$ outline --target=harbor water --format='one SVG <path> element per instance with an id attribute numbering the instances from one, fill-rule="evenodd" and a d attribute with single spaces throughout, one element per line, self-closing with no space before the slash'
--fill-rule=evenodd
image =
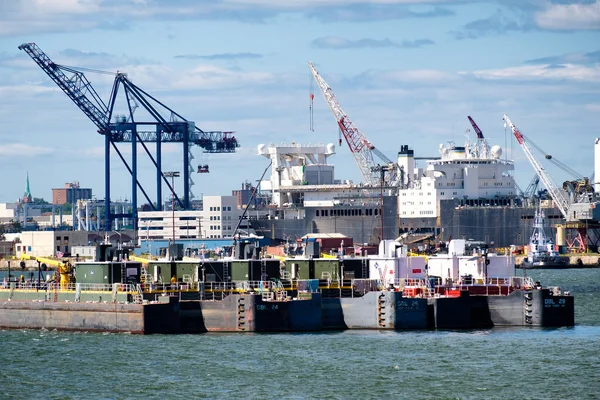
<path id="1" fill-rule="evenodd" d="M 62 332 L 42 330 L 0 330 L 0 399 L 128 399 L 145 398 L 354 399 L 600 399 L 600 269 L 527 271 L 534 279 L 572 292 L 575 296 L 576 326 L 571 328 L 498 328 L 464 331 L 356 331 L 292 334 L 210 334 L 169 336 Z"/>

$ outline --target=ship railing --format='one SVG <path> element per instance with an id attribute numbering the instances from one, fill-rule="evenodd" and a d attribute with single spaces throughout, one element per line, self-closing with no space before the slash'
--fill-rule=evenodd
<path id="1" fill-rule="evenodd" d="M 123 284 L 117 283 L 113 284 L 91 283 L 74 283 L 70 282 L 65 284 L 62 283 L 58 285 L 58 291 L 74 291 L 78 290 L 85 291 L 92 291 L 107 292 L 112 291 L 115 286 L 119 292 L 129 292 L 127 293 L 137 292 L 135 285 L 129 284 Z"/>
<path id="2" fill-rule="evenodd" d="M 394 280 L 394 286 L 401 289 L 405 287 L 425 287 L 429 284 L 428 283 L 427 279 L 417 278 L 400 278 Z"/>
<path id="3" fill-rule="evenodd" d="M 445 297 L 451 295 L 455 295 L 452 291 L 461 290 L 467 290 L 476 295 L 507 295 L 516 290 L 526 288 L 531 284 L 527 278 L 519 277 L 488 277 L 486 280 L 482 279 L 459 279 L 457 280 L 448 278 L 441 284 L 437 284 L 433 283 L 429 280 L 425 280 L 425 286 L 417 284 L 409 287 L 404 287 L 404 291 L 408 296 L 429 297 Z"/>

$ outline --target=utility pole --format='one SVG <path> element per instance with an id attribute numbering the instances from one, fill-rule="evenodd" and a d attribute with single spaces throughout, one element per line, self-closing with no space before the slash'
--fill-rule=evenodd
<path id="1" fill-rule="evenodd" d="M 174 210 L 175 201 L 174 178 L 180 176 L 179 171 L 169 171 L 164 173 L 164 177 L 171 177 L 172 201 L 172 242 L 169 251 L 170 256 L 171 260 L 174 260 L 174 256 L 173 254 L 175 242 L 175 208 Z"/>

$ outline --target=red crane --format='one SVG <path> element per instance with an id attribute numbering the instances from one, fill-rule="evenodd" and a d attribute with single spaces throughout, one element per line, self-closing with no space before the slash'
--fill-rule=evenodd
<path id="1" fill-rule="evenodd" d="M 398 169 L 398 165 L 388 158 L 371 143 L 365 135 L 360 131 L 343 110 L 331 88 L 316 70 L 313 64 L 310 62 L 308 63 L 314 78 L 331 110 L 335 118 L 341 133 L 344 137 L 353 155 L 363 177 L 366 183 L 372 185 L 379 185 L 380 177 L 379 177 L 381 170 L 389 172 L 385 179 L 387 184 L 392 185 L 397 185 Z M 373 154 L 380 158 L 385 164 L 383 167 L 374 161 Z M 341 137 L 339 141 L 341 145 Z"/>

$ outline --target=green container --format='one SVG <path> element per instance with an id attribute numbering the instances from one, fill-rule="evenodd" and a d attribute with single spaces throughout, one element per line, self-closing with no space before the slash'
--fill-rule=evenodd
<path id="1" fill-rule="evenodd" d="M 296 258 L 292 259 L 286 259 L 286 271 L 288 272 L 288 276 L 293 279 L 311 279 L 311 271 L 314 277 L 314 268 L 312 264 L 312 260 L 306 259 L 301 259 Z"/>
<path id="2" fill-rule="evenodd" d="M 198 280 L 199 270 L 197 273 L 198 266 L 198 262 L 184 261 L 172 261 L 174 262 L 166 261 L 153 261 L 148 264 L 147 271 L 153 278 L 153 280 L 162 283 L 170 283 L 174 275 L 177 282 L 184 282 L 184 278 L 189 279 L 193 282 Z"/>
<path id="3" fill-rule="evenodd" d="M 229 263 L 230 273 L 231 279 L 234 281 L 247 281 L 249 278 L 249 260 L 234 260 Z"/>
<path id="4" fill-rule="evenodd" d="M 193 282 L 198 280 L 196 272 L 198 266 L 198 262 L 190 262 L 180 261 L 176 263 L 176 272 L 175 274 L 178 282 L 186 282 L 189 278 Z"/>
<path id="5" fill-rule="evenodd" d="M 314 259 L 314 271 L 315 275 L 310 279 L 330 279 L 335 280 L 339 279 L 339 271 L 340 269 L 339 264 L 339 260 L 335 259 L 326 259 Z"/>
<path id="6" fill-rule="evenodd" d="M 77 263 L 75 267 L 75 274 L 77 283 L 98 284 L 127 283 L 140 283 L 140 278 L 141 264 L 138 262 L 84 262 L 82 263 Z"/>
<path id="7" fill-rule="evenodd" d="M 147 269 L 148 273 L 152 275 L 154 281 L 161 283 L 170 283 L 172 276 L 176 274 L 175 263 L 167 262 L 162 262 L 152 261 L 148 263 Z"/>

